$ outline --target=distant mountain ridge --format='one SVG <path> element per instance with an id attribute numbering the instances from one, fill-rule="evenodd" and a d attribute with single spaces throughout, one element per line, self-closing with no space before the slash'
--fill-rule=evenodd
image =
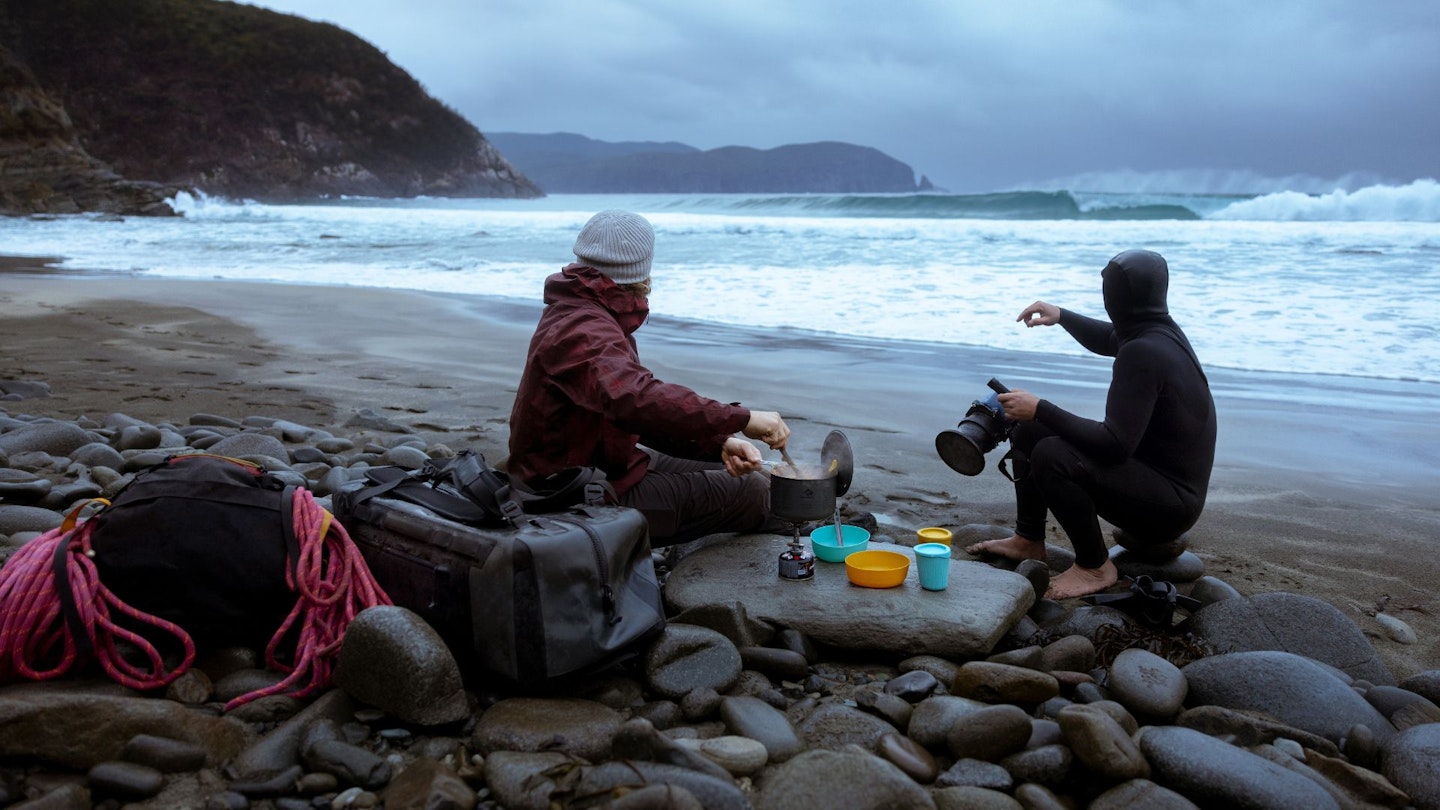
<path id="1" fill-rule="evenodd" d="M 472 123 L 427 94 L 417 81 L 370 44 L 337 26 L 224 0 L 3 0 L 0 4 L 0 48 L 9 47 L 9 62 L 0 91 L 8 97 L 52 99 L 78 148 L 126 179 L 199 189 L 215 195 L 275 201 L 310 199 L 326 195 L 540 197 L 540 190 L 501 156 Z M 4 155 L 24 149 L 43 133 L 20 126 L 0 131 L 0 169 L 6 169 Z M 31 186 L 11 197 L 19 202 L 55 191 Z"/>
<path id="2" fill-rule="evenodd" d="M 932 189 L 926 177 L 916 183 L 914 169 L 876 149 L 839 142 L 823 142 L 782 146 L 766 150 L 734 145 L 705 151 L 677 142 L 606 142 L 571 133 L 536 134 L 492 131 L 485 136 L 546 193 L 904 193 Z"/>

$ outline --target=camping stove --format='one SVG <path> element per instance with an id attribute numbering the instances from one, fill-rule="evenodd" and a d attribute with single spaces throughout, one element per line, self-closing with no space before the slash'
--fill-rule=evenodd
<path id="1" fill-rule="evenodd" d="M 778 562 L 778 574 L 781 579 L 795 581 L 813 579 L 815 566 L 815 558 L 814 554 L 804 549 L 800 537 L 800 524 L 792 523 L 793 537 L 788 544 L 788 548 L 779 555 Z"/>

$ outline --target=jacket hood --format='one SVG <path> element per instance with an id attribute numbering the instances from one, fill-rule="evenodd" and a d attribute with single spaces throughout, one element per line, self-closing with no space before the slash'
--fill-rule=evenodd
<path id="1" fill-rule="evenodd" d="M 596 269 L 582 264 L 570 264 L 546 280 L 544 291 L 544 301 L 546 305 L 573 305 L 587 303 L 597 304 L 613 315 L 626 335 L 631 334 L 645 322 L 649 314 L 648 299 L 623 289 L 613 280 Z"/>
<path id="2" fill-rule="evenodd" d="M 1160 254 L 1146 250 L 1131 250 L 1116 254 L 1102 271 L 1104 305 L 1111 322 L 1122 335 L 1148 321 L 1168 320 L 1167 292 L 1168 288 L 1168 265 Z"/>

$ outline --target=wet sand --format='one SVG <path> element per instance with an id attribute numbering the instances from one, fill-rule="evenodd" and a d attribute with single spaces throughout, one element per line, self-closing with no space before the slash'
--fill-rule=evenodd
<path id="1" fill-rule="evenodd" d="M 182 422 L 198 411 L 228 416 L 267 415 L 338 429 L 359 409 L 373 409 L 453 447 L 473 447 L 497 463 L 505 457 L 508 413 L 539 304 L 374 289 L 149 279 L 120 274 L 63 274 L 35 259 L 0 259 L 0 380 L 41 380 L 51 385 L 52 397 L 0 403 L 9 412 L 72 418 L 121 412 L 144 420 Z M 1189 538 L 1208 571 L 1246 594 L 1283 590 L 1326 599 L 1365 630 L 1397 677 L 1440 666 L 1440 604 L 1434 584 L 1440 577 L 1440 385 L 1232 371 L 1210 368 L 1222 431 L 1209 504 Z M 658 378 L 687 385 L 705 395 L 782 412 L 792 428 L 791 454 L 799 461 L 815 458 L 830 429 L 844 430 L 854 449 L 857 471 L 845 505 L 873 512 L 889 532 L 900 536 L 924 525 L 1009 524 L 1014 515 L 1010 485 L 994 468 L 998 450 L 978 477 L 965 477 L 945 467 L 933 450 L 935 433 L 956 423 L 992 376 L 1087 416 L 1100 416 L 1109 367 L 1106 360 L 950 346 L 841 339 L 786 329 L 758 331 L 683 323 L 655 315 L 637 334 L 641 354 Z M 1420 641 L 1410 646 L 1390 639 L 1373 616 L 1380 605 L 1415 629 Z"/>

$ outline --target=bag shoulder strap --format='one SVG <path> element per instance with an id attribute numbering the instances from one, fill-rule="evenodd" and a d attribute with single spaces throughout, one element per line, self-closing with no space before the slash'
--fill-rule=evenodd
<path id="1" fill-rule="evenodd" d="M 474 525 L 494 524 L 497 516 L 459 494 L 443 491 L 432 486 L 433 471 L 426 469 L 407 471 L 402 468 L 386 466 L 371 468 L 364 473 L 371 485 L 342 494 L 343 510 L 349 511 L 374 498 L 384 496 L 401 499 L 424 507 L 447 519 Z"/>
<path id="2" fill-rule="evenodd" d="M 553 474 L 539 482 L 539 486 L 533 489 L 515 488 L 520 490 L 519 499 L 526 514 L 539 514 L 558 512 L 577 505 L 597 506 L 618 502 L 618 497 L 603 471 L 594 467 L 572 467 Z"/>

